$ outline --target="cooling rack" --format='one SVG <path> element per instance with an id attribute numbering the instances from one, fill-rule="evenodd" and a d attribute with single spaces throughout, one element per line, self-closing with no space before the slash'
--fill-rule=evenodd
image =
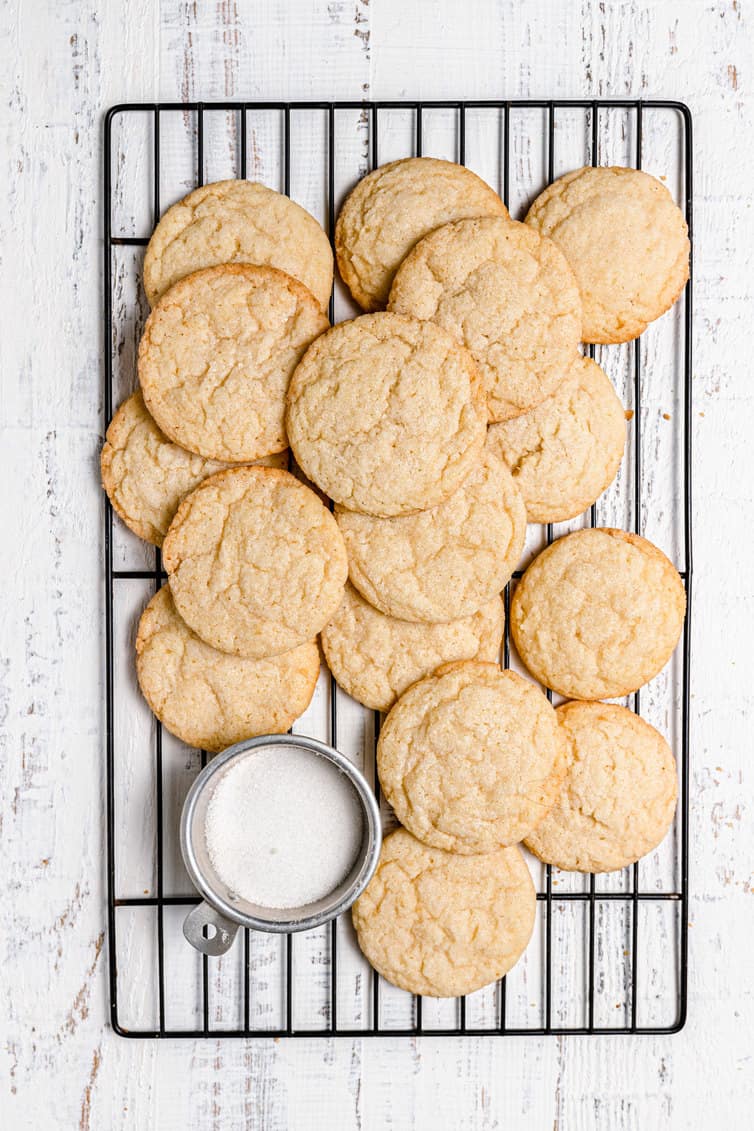
<path id="1" fill-rule="evenodd" d="M 535 933 L 524 958 L 501 983 L 455 1001 L 414 998 L 380 980 L 358 953 L 347 916 L 310 935 L 275 937 L 239 932 L 239 943 L 219 961 L 200 957 L 184 942 L 180 927 L 185 912 L 197 901 L 180 862 L 177 832 L 181 801 L 207 754 L 184 747 L 155 722 L 134 685 L 133 640 L 139 612 L 164 577 L 159 553 L 125 531 L 106 503 L 105 552 L 107 847 L 110 1017 L 114 1030 L 125 1037 L 331 1037 L 673 1033 L 686 1022 L 688 981 L 689 619 L 673 662 L 646 689 L 624 701 L 668 735 L 679 766 L 679 807 L 673 830 L 657 853 L 619 874 L 579 877 L 530 861 L 539 900 Z M 148 309 L 139 283 L 143 249 L 161 210 L 200 183 L 237 176 L 257 179 L 294 197 L 316 215 L 331 234 L 344 193 L 369 169 L 396 157 L 425 154 L 467 163 L 499 190 L 516 219 L 542 187 L 564 172 L 588 163 L 644 167 L 665 180 L 692 226 L 692 120 L 687 106 L 671 101 L 505 101 L 128 104 L 115 106 L 106 114 L 104 146 L 104 422 L 135 385 L 135 352 Z M 575 522 L 528 529 L 527 557 L 566 531 L 585 525 L 616 525 L 648 535 L 674 559 L 691 597 L 691 280 L 682 300 L 633 344 L 589 349 L 610 375 L 627 406 L 629 442 L 619 478 L 591 510 Z M 295 728 L 338 746 L 373 776 L 380 717 L 354 704 L 323 671 L 312 705 Z M 332 321 L 355 312 L 338 284 L 329 308 Z M 501 662 L 518 666 L 506 632 Z"/>

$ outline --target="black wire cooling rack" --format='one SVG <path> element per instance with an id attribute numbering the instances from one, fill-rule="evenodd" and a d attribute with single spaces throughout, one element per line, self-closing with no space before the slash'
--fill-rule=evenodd
<path id="1" fill-rule="evenodd" d="M 113 1030 L 126 1037 L 264 1037 L 560 1034 L 673 1033 L 686 1022 L 688 977 L 689 637 L 688 617 L 668 694 L 678 717 L 673 738 L 679 770 L 680 799 L 675 829 L 674 884 L 641 886 L 640 864 L 628 869 L 621 887 L 607 889 L 590 876 L 580 889 L 561 890 L 554 868 L 543 868 L 537 896 L 540 915 L 536 962 L 523 994 L 536 999 L 534 1013 L 524 1021 L 512 1015 L 506 978 L 496 988 L 483 1025 L 464 998 L 437 1017 L 426 1000 L 412 999 L 398 1022 L 384 1000 L 392 989 L 367 967 L 355 981 L 362 1003 L 358 1016 L 346 1015 L 339 972 L 344 934 L 334 922 L 319 939 L 316 966 L 319 994 L 313 1021 L 298 1021 L 295 939 L 286 936 L 262 983 L 258 981 L 257 940 L 244 931 L 230 995 L 236 1005 L 230 1023 L 212 1004 L 221 980 L 206 958 L 187 975 L 196 1003 L 187 1025 L 170 1019 L 176 972 L 188 944 L 168 933 L 167 918 L 199 901 L 167 875 L 166 853 L 177 833 L 175 814 L 167 814 L 163 731 L 155 722 L 146 749 L 121 751 L 116 717 L 128 678 L 116 657 L 118 586 L 140 581 L 146 597 L 165 580 L 159 552 L 137 569 L 116 561 L 113 512 L 106 503 L 105 554 L 107 845 L 110 1013 Z M 362 161 L 346 172 L 350 184 L 381 161 L 385 118 L 393 112 L 409 118 L 410 139 L 402 155 L 427 153 L 427 122 L 437 113 L 453 120 L 456 161 L 467 162 L 470 119 L 490 114 L 500 141 L 498 186 L 507 204 L 511 191 L 515 115 L 533 114 L 542 179 L 537 191 L 560 173 L 557 149 L 561 118 L 581 113 L 588 164 L 606 163 L 599 149 L 607 116 L 620 116 L 619 132 L 632 151 L 624 163 L 640 168 L 646 141 L 657 114 L 675 120 L 678 195 L 692 231 L 692 119 L 686 105 L 669 101 L 502 101 L 128 104 L 113 107 L 106 115 L 104 145 L 104 415 L 109 422 L 114 408 L 114 362 L 123 346 L 118 324 L 125 318 L 123 293 L 116 294 L 116 257 L 133 246 L 134 263 L 164 205 L 165 124 L 178 117 L 188 132 L 193 169 L 167 203 L 205 181 L 208 123 L 220 119 L 230 131 L 237 176 L 258 176 L 256 142 L 250 123 L 270 118 L 277 122 L 281 189 L 289 194 L 298 156 L 291 129 L 303 114 L 315 114 L 322 133 L 323 220 L 332 235 L 335 221 L 338 120 L 349 114 L 362 139 Z M 691 280 L 676 317 L 675 376 L 679 431 L 675 517 L 678 528 L 677 564 L 691 596 Z M 153 850 L 153 879 L 138 893 L 122 882 L 120 864 L 131 848 L 119 842 L 122 758 L 149 761 L 154 788 L 142 803 L 154 816 L 148 837 Z M 642 533 L 642 488 L 647 458 L 642 442 L 644 382 L 649 365 L 641 339 L 627 348 L 627 392 L 631 397 L 630 466 L 625 485 L 633 529 Z M 131 123 L 146 128 L 136 171 L 150 196 L 149 219 L 138 235 L 112 229 L 126 215 L 133 231 L 136 208 L 129 208 L 120 152 L 113 131 Z M 554 953 L 562 910 L 577 911 L 580 975 L 575 986 L 563 985 L 565 964 Z M 621 944 L 607 973 L 603 909 L 622 908 Z M 641 912 L 650 907 L 664 908 L 672 920 L 661 938 L 644 943 Z M 599 1008 L 606 980 L 613 982 L 618 1024 L 608 1024 Z M 142 1014 L 122 1002 L 140 997 L 133 982 L 150 981 L 152 1000 Z M 331 688 L 328 739 L 338 745 L 339 696 Z M 671 976 L 659 989 L 655 973 L 659 949 L 670 952 Z M 271 979 L 278 1005 L 273 1017 L 257 1006 L 257 985 L 269 996 Z M 143 945 L 148 953 L 135 974 L 124 955 Z M 372 720 L 365 760 L 373 758 L 380 716 Z M 578 1015 L 572 1020 L 555 1002 L 575 997 Z M 642 990 L 663 1008 L 642 1016 Z M 147 942 L 138 942 L 132 922 L 145 915 Z M 506 626 L 503 663 L 512 661 Z M 585 521 L 595 526 L 598 509 L 593 506 Z M 196 770 L 207 761 L 203 752 L 192 765 Z M 544 531 L 548 544 L 556 533 L 550 525 Z M 641 945 L 650 951 L 640 965 Z M 638 692 L 631 703 L 640 712 Z"/>

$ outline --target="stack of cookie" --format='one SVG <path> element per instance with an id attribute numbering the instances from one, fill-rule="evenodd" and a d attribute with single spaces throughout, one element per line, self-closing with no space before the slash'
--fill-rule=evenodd
<path id="1" fill-rule="evenodd" d="M 543 685 L 578 701 L 555 709 L 533 682 L 497 666 L 504 626 L 502 592 L 519 563 L 528 522 L 558 522 L 582 514 L 616 476 L 625 444 L 625 413 L 605 373 L 580 352 L 580 341 L 627 341 L 672 303 L 685 283 L 689 248 L 683 219 L 660 182 L 629 170 L 582 170 L 549 187 L 521 224 L 511 219 L 498 195 L 472 172 L 448 162 L 417 157 L 384 166 L 363 179 L 345 202 L 334 234 L 340 274 L 365 314 L 331 328 L 323 311 L 332 287 L 332 257 L 325 233 L 304 210 L 257 184 L 228 182 L 201 188 L 165 213 L 149 245 L 143 274 L 151 312 L 139 352 L 140 389 L 111 422 L 102 458 L 103 481 L 117 512 L 140 535 L 161 546 L 169 582 L 146 607 L 137 638 L 139 683 L 157 716 L 185 741 L 213 751 L 253 734 L 285 730 L 309 703 L 318 669 L 316 634 L 337 683 L 360 703 L 388 714 L 378 744 L 381 785 L 403 827 L 386 839 L 377 873 L 353 911 L 360 945 L 378 972 L 406 990 L 443 996 L 467 993 L 504 974 L 523 952 L 534 924 L 535 894 L 519 843 L 549 862 L 586 871 L 617 868 L 655 847 L 668 828 L 675 805 L 675 764 L 663 738 L 624 708 L 597 702 L 636 690 L 665 665 L 679 637 L 686 607 L 683 586 L 671 563 L 646 540 L 614 530 L 584 530 L 561 539 L 535 559 L 514 593 L 510 627 L 522 662 Z M 313 489 L 281 468 L 288 447 Z"/>
<path id="2" fill-rule="evenodd" d="M 141 618 L 136 641 L 138 679 L 149 704 L 167 728 L 188 743 L 215 752 L 252 735 L 286 731 L 310 703 L 321 665 L 316 637 L 341 602 L 347 571 L 345 548 L 333 517 L 315 493 L 288 472 L 285 402 L 291 375 L 308 347 L 330 324 L 324 311 L 332 288 L 333 258 L 328 238 L 313 217 L 286 197 L 255 183 L 231 181 L 201 187 L 166 212 L 153 234 L 144 262 L 144 286 L 151 307 L 138 354 L 139 390 L 121 406 L 110 425 L 101 460 L 103 482 L 116 512 L 135 533 L 159 547 L 171 581 L 154 596 Z"/>
<path id="3" fill-rule="evenodd" d="M 350 585 L 341 608 L 321 636 L 327 660 L 339 683 L 366 705 L 390 710 L 378 743 L 378 773 L 386 797 L 403 827 L 386 839 L 378 872 L 352 912 L 360 945 L 376 969 L 392 983 L 417 994 L 463 995 L 506 973 L 524 950 L 533 927 L 536 896 L 518 844 L 560 868 L 594 872 L 622 868 L 656 847 L 672 822 L 677 791 L 675 763 L 665 738 L 625 707 L 598 701 L 634 692 L 665 666 L 679 638 L 685 613 L 685 588 L 669 560 L 648 541 L 617 530 L 584 530 L 561 539 L 536 559 L 514 591 L 510 629 L 521 660 L 541 684 L 573 700 L 555 709 L 532 683 L 495 665 L 481 632 L 491 557 L 509 574 L 521 552 L 521 510 L 529 522 L 554 523 L 580 516 L 617 476 L 626 438 L 625 412 L 605 372 L 580 353 L 580 342 L 621 342 L 635 337 L 675 301 L 687 280 L 689 247 L 685 222 L 664 186 L 644 173 L 620 169 L 582 169 L 559 180 L 535 201 L 524 223 L 515 223 L 466 171 L 424 158 L 377 169 L 357 186 L 342 210 L 335 235 L 340 272 L 360 306 L 432 324 L 446 331 L 475 360 L 490 422 L 480 464 L 448 499 L 418 514 L 401 515 L 355 495 L 343 468 L 336 514 L 348 548 Z M 289 427 L 293 449 L 309 475 L 320 483 L 311 436 L 298 431 L 299 402 L 313 399 L 302 378 L 305 361 L 292 380 Z M 383 403 L 369 391 L 369 443 L 390 418 L 391 399 Z M 350 323 L 349 335 L 375 332 L 368 315 Z M 508 551 L 495 550 L 494 539 L 507 521 Z M 414 475 L 400 500 L 417 505 Z M 333 414 L 344 386 L 339 382 L 327 409 Z M 470 633 L 475 608 L 476 651 Z"/>

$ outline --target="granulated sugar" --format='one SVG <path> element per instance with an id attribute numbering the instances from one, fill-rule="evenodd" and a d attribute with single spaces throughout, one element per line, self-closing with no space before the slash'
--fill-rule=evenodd
<path id="1" fill-rule="evenodd" d="M 246 901 L 281 910 L 310 903 L 328 895 L 346 878 L 357 857 L 362 838 L 362 811 L 353 785 L 330 761 L 314 753 L 289 747 L 262 747 L 242 757 L 222 775 L 207 808 L 205 839 L 212 866 L 228 888 Z"/>

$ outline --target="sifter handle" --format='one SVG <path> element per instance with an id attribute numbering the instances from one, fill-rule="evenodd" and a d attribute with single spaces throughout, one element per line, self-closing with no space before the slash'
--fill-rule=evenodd
<path id="1" fill-rule="evenodd" d="M 183 933 L 188 942 L 201 953 L 210 956 L 219 956 L 228 951 L 232 944 L 238 929 L 238 924 L 224 917 L 206 902 L 201 902 L 189 912 L 183 923 Z M 209 937 L 205 937 L 204 927 L 214 928 Z"/>

